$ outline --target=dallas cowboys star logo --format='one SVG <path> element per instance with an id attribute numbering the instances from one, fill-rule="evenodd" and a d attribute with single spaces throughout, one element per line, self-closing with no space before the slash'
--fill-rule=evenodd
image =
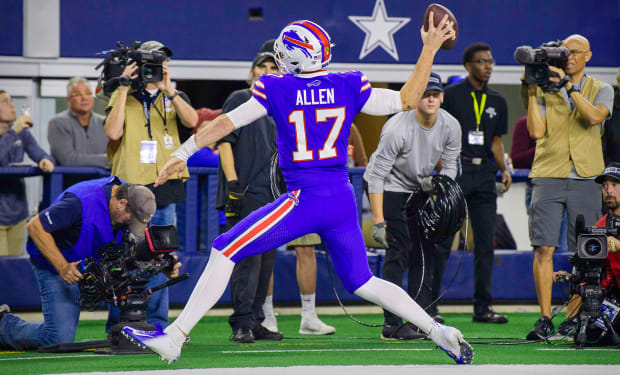
<path id="1" fill-rule="evenodd" d="M 408 23 L 412 19 L 403 17 L 388 17 L 385 6 L 384 0 L 377 0 L 373 12 L 372 16 L 368 17 L 360 16 L 349 16 L 348 18 L 365 33 L 365 40 L 359 58 L 360 60 L 364 58 L 375 49 L 380 46 L 397 61 L 399 60 L 398 54 L 393 36 L 396 32 Z"/>

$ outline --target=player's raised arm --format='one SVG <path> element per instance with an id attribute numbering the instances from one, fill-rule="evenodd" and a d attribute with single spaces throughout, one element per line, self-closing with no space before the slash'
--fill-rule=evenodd
<path id="1" fill-rule="evenodd" d="M 422 40 L 424 44 L 421 52 L 412 74 L 400 90 L 401 101 L 403 110 L 410 110 L 415 108 L 415 106 L 420 100 L 428 82 L 434 58 L 435 55 L 445 41 L 455 37 L 455 33 L 452 21 L 449 21 L 449 17 L 446 13 L 436 27 L 433 21 L 434 14 L 431 10 L 429 14 L 428 30 L 426 32 L 423 25 L 420 31 Z"/>

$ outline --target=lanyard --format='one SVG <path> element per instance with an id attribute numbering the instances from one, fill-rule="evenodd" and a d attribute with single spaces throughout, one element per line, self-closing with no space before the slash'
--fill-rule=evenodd
<path id="1" fill-rule="evenodd" d="M 147 127 L 148 133 L 149 138 L 152 140 L 151 126 L 149 106 L 147 102 L 146 98 L 143 92 L 142 99 L 144 114 L 146 121 L 145 127 Z M 157 94 L 155 97 L 151 97 L 150 103 L 155 109 L 163 120 L 165 132 L 165 135 L 168 135 L 167 126 L 166 116 L 162 114 L 159 110 L 155 105 L 155 101 L 157 97 Z M 166 108 L 165 99 L 164 101 L 162 97 L 162 101 L 164 108 L 164 114 Z"/>
<path id="2" fill-rule="evenodd" d="M 476 131 L 479 131 L 479 126 L 481 122 L 481 118 L 485 107 L 487 95 L 488 94 L 484 93 L 482 95 L 480 107 L 479 106 L 474 92 L 470 92 L 473 99 L 474 107 L 474 111 L 476 118 Z"/>

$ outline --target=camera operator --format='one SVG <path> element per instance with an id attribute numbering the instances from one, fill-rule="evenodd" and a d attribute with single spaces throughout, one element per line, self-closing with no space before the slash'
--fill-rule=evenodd
<path id="1" fill-rule="evenodd" d="M 44 322 L 26 322 L 14 315 L 0 312 L 0 346 L 8 346 L 17 350 L 29 350 L 48 345 L 74 342 L 80 313 L 79 290 L 77 283 L 84 277 L 79 269 L 80 261 L 93 256 L 105 245 L 113 241 L 119 242 L 124 232 L 129 229 L 134 236 L 144 235 L 145 229 L 156 209 L 154 194 L 146 187 L 122 182 L 118 177 L 113 176 L 99 179 L 81 182 L 69 188 L 59 196 L 53 204 L 31 220 L 27 226 L 30 239 L 27 247 L 35 276 L 38 282 Z M 175 276 L 180 266 L 178 261 L 170 276 Z M 149 323 L 152 312 L 149 308 L 147 312 Z"/>
<path id="2" fill-rule="evenodd" d="M 104 129 L 109 139 L 108 152 L 112 173 L 125 181 L 146 186 L 155 194 L 157 209 L 150 224 L 157 225 L 176 225 L 176 203 L 186 200 L 183 181 L 190 176 L 186 168 L 180 177 L 175 176 L 169 183 L 155 188 L 154 183 L 161 168 L 171 158 L 171 154 L 181 144 L 180 133 L 186 127 L 189 133 L 198 120 L 198 116 L 185 93 L 173 89 L 167 61 L 161 63 L 163 72 L 161 82 L 146 82 L 144 74 L 145 65 L 143 60 L 140 64 L 134 62 L 126 66 L 119 80 L 120 86 L 112 93 L 106 109 L 107 116 L 104 123 Z M 157 318 L 164 327 L 168 324 L 168 314 L 169 302 L 167 289 L 156 291 L 152 296 L 148 307 L 157 307 Z M 141 44 L 138 51 L 148 53 L 164 53 L 169 59 L 173 52 L 158 41 L 149 41 Z M 147 287 L 152 287 L 165 282 L 164 275 L 158 274 L 148 282 Z"/>
<path id="3" fill-rule="evenodd" d="M 600 184 L 604 202 L 609 211 L 594 225 L 600 227 L 611 227 L 611 224 L 620 225 L 620 162 L 612 162 L 607 166 L 602 174 L 595 179 L 596 183 Z M 615 294 L 617 300 L 620 300 L 620 235 L 616 238 L 608 235 L 608 249 L 609 253 L 607 258 L 608 262 L 607 273 L 605 278 L 602 282 L 602 286 Z"/>
<path id="4" fill-rule="evenodd" d="M 620 163 L 614 162 L 608 165 L 600 176 L 596 177 L 595 182 L 601 185 L 600 186 L 604 201 L 608 211 L 595 225 L 597 227 L 603 227 L 612 228 L 620 225 Z M 606 271 L 601 281 L 601 286 L 605 291 L 606 298 L 620 302 L 620 234 L 618 237 L 608 236 L 607 239 L 608 253 L 606 265 Z M 575 316 L 559 326 L 558 333 L 561 335 L 570 335 L 575 330 L 578 320 Z M 562 278 L 567 279 L 572 276 L 565 271 L 559 271 L 553 273 L 553 282 L 559 282 Z M 620 319 L 617 319 L 614 328 L 617 333 L 620 329 Z M 606 340 L 597 344 L 606 344 Z M 566 327 L 562 328 L 565 323 Z"/>
<path id="5" fill-rule="evenodd" d="M 548 66 L 557 76 L 549 80 L 565 84 L 558 92 L 544 92 L 535 84 L 527 85 L 528 107 L 527 127 L 531 137 L 537 139 L 536 150 L 530 176 L 533 186 L 530 217 L 530 239 L 535 251 L 533 270 L 541 316 L 527 336 L 527 340 L 541 340 L 547 337 L 554 328 L 551 318 L 551 303 L 553 260 L 553 253 L 558 244 L 561 221 L 566 209 L 568 217 L 568 251 L 576 251 L 575 232 L 576 214 L 584 214 L 586 225 L 593 225 L 600 216 L 600 191 L 593 179 L 604 169 L 600 125 L 611 113 L 613 93 L 611 86 L 585 74 L 585 65 L 592 58 L 589 42 L 584 36 L 574 34 L 568 37 L 561 44 L 570 51 L 564 70 L 553 66 Z"/>

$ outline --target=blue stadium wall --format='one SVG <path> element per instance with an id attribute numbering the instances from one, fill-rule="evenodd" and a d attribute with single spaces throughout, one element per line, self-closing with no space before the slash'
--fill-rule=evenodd
<path id="1" fill-rule="evenodd" d="M 349 0 L 330 1 L 324 0 L 300 1 L 252 1 L 230 0 L 224 1 L 158 0 L 142 1 L 110 0 L 60 0 L 60 57 L 97 57 L 95 52 L 115 47 L 115 41 L 148 40 L 157 39 L 172 47 L 176 59 L 199 60 L 251 60 L 258 47 L 266 40 L 276 37 L 281 28 L 292 20 L 303 19 L 313 20 L 326 28 L 335 42 L 334 61 L 344 63 L 360 62 L 369 63 L 414 63 L 421 47 L 419 32 L 425 8 L 433 1 Z M 620 0 L 600 0 L 594 5 L 578 0 L 481 0 L 475 1 L 445 0 L 440 2 L 453 11 L 459 22 L 459 39 L 456 49 L 437 55 L 436 64 L 460 64 L 462 50 L 467 44 L 477 41 L 487 42 L 493 47 L 494 56 L 500 65 L 515 65 L 512 55 L 515 47 L 524 44 L 537 46 L 543 42 L 564 37 L 577 32 L 589 38 L 594 54 L 590 66 L 613 67 L 620 65 Z M 381 48 L 374 48 L 360 60 L 365 34 L 349 17 L 372 17 L 376 7 L 378 11 L 374 19 L 382 19 L 383 9 L 390 22 L 398 18 L 410 19 L 393 36 L 397 57 Z M 0 27 L 3 37 L 0 43 L 0 56 L 22 56 L 23 0 L 5 0 L 0 2 L 0 13 L 4 16 Z M 251 8 L 258 15 L 257 20 L 251 20 L 249 16 Z"/>

